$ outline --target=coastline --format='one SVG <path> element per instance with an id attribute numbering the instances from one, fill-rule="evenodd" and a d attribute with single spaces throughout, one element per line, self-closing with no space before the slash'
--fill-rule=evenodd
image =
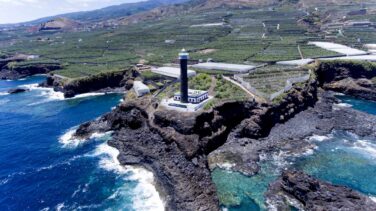
<path id="1" fill-rule="evenodd" d="M 186 114 L 180 115 L 172 111 L 150 108 L 150 99 L 146 97 L 133 101 L 127 101 L 120 104 L 110 112 L 93 121 L 82 124 L 71 137 L 85 139 L 91 137 L 93 134 L 114 131 L 112 139 L 108 141 L 108 145 L 117 149 L 119 153 L 116 159 L 123 166 L 140 166 L 152 173 L 154 186 L 167 210 L 196 210 L 200 209 L 219 210 L 219 200 L 216 194 L 216 189 L 211 177 L 211 170 L 217 167 L 225 167 L 230 170 L 239 172 L 249 176 L 257 174 L 260 169 L 259 162 L 262 156 L 278 152 L 285 152 L 289 154 L 301 154 L 310 152 L 315 146 L 306 139 L 313 135 L 324 136 L 335 130 L 343 130 L 352 132 L 360 136 L 376 136 L 376 117 L 355 110 L 343 104 L 335 97 L 335 93 L 321 88 L 329 89 L 327 85 L 333 82 L 328 82 L 324 85 L 319 81 L 312 79 L 308 83 L 296 85 L 292 90 L 285 94 L 279 102 L 274 104 L 267 104 L 247 101 L 237 102 L 227 102 L 219 105 L 208 111 L 203 111 L 193 115 Z M 361 89 L 362 93 L 373 99 L 371 95 L 367 95 L 369 90 Z M 47 89 L 55 94 L 55 88 L 40 88 Z M 96 81 L 90 79 L 89 85 Z M 82 96 L 89 96 L 92 94 L 82 94 Z M 342 92 L 342 88 L 335 90 Z"/>

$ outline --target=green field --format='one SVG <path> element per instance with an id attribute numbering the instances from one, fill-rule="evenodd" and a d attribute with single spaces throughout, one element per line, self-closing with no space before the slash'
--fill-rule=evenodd
<path id="1" fill-rule="evenodd" d="M 197 13 L 188 13 L 172 17 L 167 17 L 160 20 L 148 21 L 126 26 L 121 26 L 114 28 L 100 29 L 92 31 L 68 33 L 39 33 L 30 34 L 24 29 L 7 32 L 0 32 L 0 44 L 8 43 L 7 47 L 2 47 L 0 54 L 24 53 L 40 55 L 40 60 L 47 62 L 58 62 L 63 65 L 63 69 L 56 71 L 60 75 L 72 78 L 88 76 L 102 72 L 119 71 L 137 63 L 141 60 L 147 64 L 156 65 L 176 62 L 177 55 L 181 48 L 185 48 L 190 51 L 192 59 L 204 61 L 210 59 L 220 62 L 241 63 L 250 62 L 257 63 L 274 62 L 283 60 L 300 59 L 298 48 L 299 45 L 304 57 L 332 56 L 337 54 L 313 46 L 307 45 L 308 41 L 317 40 L 323 40 L 321 35 L 308 32 L 306 28 L 297 24 L 298 19 L 306 14 L 302 11 L 281 7 L 283 8 L 247 9 L 218 9 Z M 370 42 L 375 42 L 376 38 L 374 31 L 348 30 L 346 39 L 339 38 L 337 41 L 357 46 L 357 38 Z M 223 22 L 225 26 L 199 27 L 191 27 L 192 25 Z M 175 40 L 172 44 L 166 43 L 165 40 Z M 374 15 L 367 17 L 376 19 Z M 14 43 L 9 45 L 10 39 Z"/>

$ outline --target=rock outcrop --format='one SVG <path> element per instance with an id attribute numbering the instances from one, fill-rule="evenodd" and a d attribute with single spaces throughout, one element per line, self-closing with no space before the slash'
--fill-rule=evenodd
<path id="1" fill-rule="evenodd" d="M 376 203 L 374 202 L 368 197 L 349 188 L 330 184 L 326 182 L 320 181 L 300 171 L 285 171 L 277 181 L 270 185 L 268 193 L 266 194 L 268 199 L 269 205 L 278 210 L 289 210 L 290 205 L 285 203 L 286 201 L 295 202 L 293 206 L 301 209 L 308 210 L 376 210 Z"/>
<path id="2" fill-rule="evenodd" d="M 356 97 L 362 98 L 368 100 L 376 100 L 376 85 L 372 81 L 372 79 L 376 78 L 376 65 L 372 63 L 368 62 L 344 61 L 324 61 L 326 62 L 321 62 L 317 65 L 316 72 L 319 85 L 323 87 L 324 89 L 339 92 Z"/>
<path id="3" fill-rule="evenodd" d="M 108 144 L 120 150 L 119 161 L 124 165 L 136 165 L 145 167 L 153 172 L 157 180 L 158 191 L 163 194 L 167 210 L 219 210 L 219 202 L 216 193 L 215 187 L 211 180 L 211 175 L 209 170 L 206 165 L 206 155 L 203 154 L 192 159 L 190 159 L 186 152 L 182 151 L 177 142 L 172 142 L 164 138 L 159 131 L 150 125 L 149 119 L 149 115 L 145 110 L 149 102 L 129 102 L 119 106 L 113 111 L 103 116 L 100 120 L 84 124 L 76 131 L 76 136 L 86 137 L 91 133 L 95 131 L 114 131 L 113 138 Z"/>
<path id="4" fill-rule="evenodd" d="M 19 88 L 16 88 L 8 90 L 8 93 L 11 94 L 16 94 L 29 91 L 29 89 Z"/>
<path id="5" fill-rule="evenodd" d="M 45 74 L 55 70 L 61 69 L 62 67 L 60 63 L 54 63 L 34 62 L 30 62 L 20 63 L 27 60 L 26 55 L 22 57 L 18 56 L 14 56 L 7 59 L 4 59 L 0 61 L 0 79 L 4 80 L 6 79 L 15 80 L 26 77 L 38 74 Z"/>
<path id="6" fill-rule="evenodd" d="M 95 75 L 82 78 L 74 79 L 72 80 L 58 76 L 51 75 L 47 77 L 46 81 L 40 85 L 47 87 L 53 87 L 55 91 L 63 92 L 65 97 L 68 98 L 74 97 L 75 95 L 80 94 L 91 92 L 101 91 L 106 92 L 110 92 L 115 90 L 120 91 L 124 91 L 129 88 L 129 80 L 133 80 L 137 73 L 131 68 L 126 70 L 116 72 L 102 73 Z M 118 88 L 123 88 L 119 90 Z"/>

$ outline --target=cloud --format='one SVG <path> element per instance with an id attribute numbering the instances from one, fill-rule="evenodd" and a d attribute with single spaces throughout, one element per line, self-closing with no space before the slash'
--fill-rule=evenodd
<path id="1" fill-rule="evenodd" d="M 107 6 L 125 3 L 137 2 L 142 0 L 0 0 L 0 23 L 14 23 L 28 21 L 48 16 L 56 15 L 69 12 L 80 11 L 84 11 L 102 8 Z"/>

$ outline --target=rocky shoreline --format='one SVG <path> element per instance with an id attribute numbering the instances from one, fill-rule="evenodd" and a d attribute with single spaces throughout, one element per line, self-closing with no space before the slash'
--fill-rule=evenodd
<path id="1" fill-rule="evenodd" d="M 132 69 L 128 69 L 126 70 L 117 72 L 101 73 L 96 75 L 90 76 L 83 78 L 73 79 L 73 80 L 56 75 L 48 75 L 46 81 L 40 84 L 40 86 L 52 88 L 56 91 L 63 92 L 65 98 L 71 98 L 78 94 L 82 94 L 92 92 L 101 92 L 105 93 L 116 92 L 123 92 L 123 93 L 127 90 L 131 89 L 133 84 L 131 83 L 136 76 L 137 73 Z"/>
<path id="2" fill-rule="evenodd" d="M 279 179 L 270 185 L 269 191 L 266 195 L 268 199 L 269 206 L 276 210 L 290 210 L 290 207 L 284 202 L 288 201 L 294 204 L 294 206 L 302 210 L 376 210 L 376 203 L 369 198 L 369 197 L 352 190 L 352 189 L 341 186 L 333 185 L 329 183 L 318 180 L 302 172 L 292 170 L 290 171 L 284 171 Z"/>
<path id="3" fill-rule="evenodd" d="M 164 198 L 166 210 L 219 210 L 220 206 L 215 187 L 211 177 L 211 171 L 218 167 L 240 172 L 249 176 L 257 174 L 260 169 L 259 163 L 260 157 L 281 151 L 288 154 L 301 154 L 316 147 L 305 138 L 314 135 L 326 135 L 335 130 L 343 130 L 355 133 L 360 136 L 376 136 L 376 117 L 353 109 L 339 106 L 339 101 L 331 90 L 370 100 L 376 100 L 375 86 L 371 80 L 374 76 L 375 70 L 365 70 L 363 66 L 357 66 L 354 70 L 352 65 L 341 63 L 338 69 L 333 70 L 331 64 L 324 63 L 317 65 L 314 76 L 305 84 L 297 84 L 277 102 L 269 104 L 252 101 L 225 102 L 207 111 L 202 111 L 194 114 L 179 113 L 161 108 L 156 101 L 148 97 L 135 100 L 127 100 L 112 111 L 93 121 L 82 124 L 75 133 L 76 138 L 89 138 L 91 133 L 113 131 L 112 139 L 107 143 L 120 151 L 119 160 L 122 165 L 131 165 L 143 167 L 154 173 L 158 190 Z M 52 87 L 56 91 L 62 91 L 67 98 L 83 93 L 95 91 L 111 92 L 122 87 L 119 91 L 130 90 L 137 73 L 131 69 L 119 72 L 105 73 L 90 77 L 69 81 L 61 77 L 50 75 L 41 86 Z M 268 202 L 273 203 L 281 199 L 268 194 Z M 269 193 L 278 190 L 277 185 L 271 185 Z M 362 205 L 364 197 L 360 198 L 355 204 Z M 307 205 L 314 199 L 308 198 Z M 293 196 L 297 201 L 299 196 Z M 278 206 L 284 206 L 278 201 Z M 337 189 L 329 188 L 328 191 Z"/>
<path id="4" fill-rule="evenodd" d="M 133 165 L 145 167 L 154 173 L 159 191 L 164 197 L 166 210 L 220 210 L 219 202 L 214 185 L 211 178 L 211 169 L 224 167 L 248 175 L 257 174 L 260 169 L 259 162 L 261 156 L 283 151 L 288 154 L 301 154 L 316 147 L 305 138 L 314 135 L 326 135 L 335 130 L 342 130 L 355 133 L 360 136 L 376 136 L 376 117 L 353 109 L 339 106 L 340 101 L 335 97 L 335 93 L 321 88 L 339 81 L 335 80 L 327 82 L 321 79 L 319 70 L 318 79 L 312 78 L 308 83 L 297 85 L 292 90 L 288 92 L 280 102 L 273 104 L 264 104 L 253 101 L 239 102 L 227 102 L 217 106 L 209 111 L 203 111 L 196 114 L 184 114 L 159 108 L 158 103 L 148 98 L 144 98 L 136 101 L 127 101 L 118 106 L 115 110 L 94 121 L 86 123 L 80 126 L 76 133 L 77 137 L 84 138 L 95 132 L 114 131 L 112 140 L 108 144 L 117 148 L 121 152 L 118 158 L 122 165 Z M 361 197 L 355 202 L 354 206 L 373 202 L 365 202 L 365 197 Z M 362 89 L 360 93 L 367 94 L 369 90 Z M 268 200 L 271 204 L 275 198 L 269 196 Z M 311 199 L 307 199 L 309 204 Z"/>

